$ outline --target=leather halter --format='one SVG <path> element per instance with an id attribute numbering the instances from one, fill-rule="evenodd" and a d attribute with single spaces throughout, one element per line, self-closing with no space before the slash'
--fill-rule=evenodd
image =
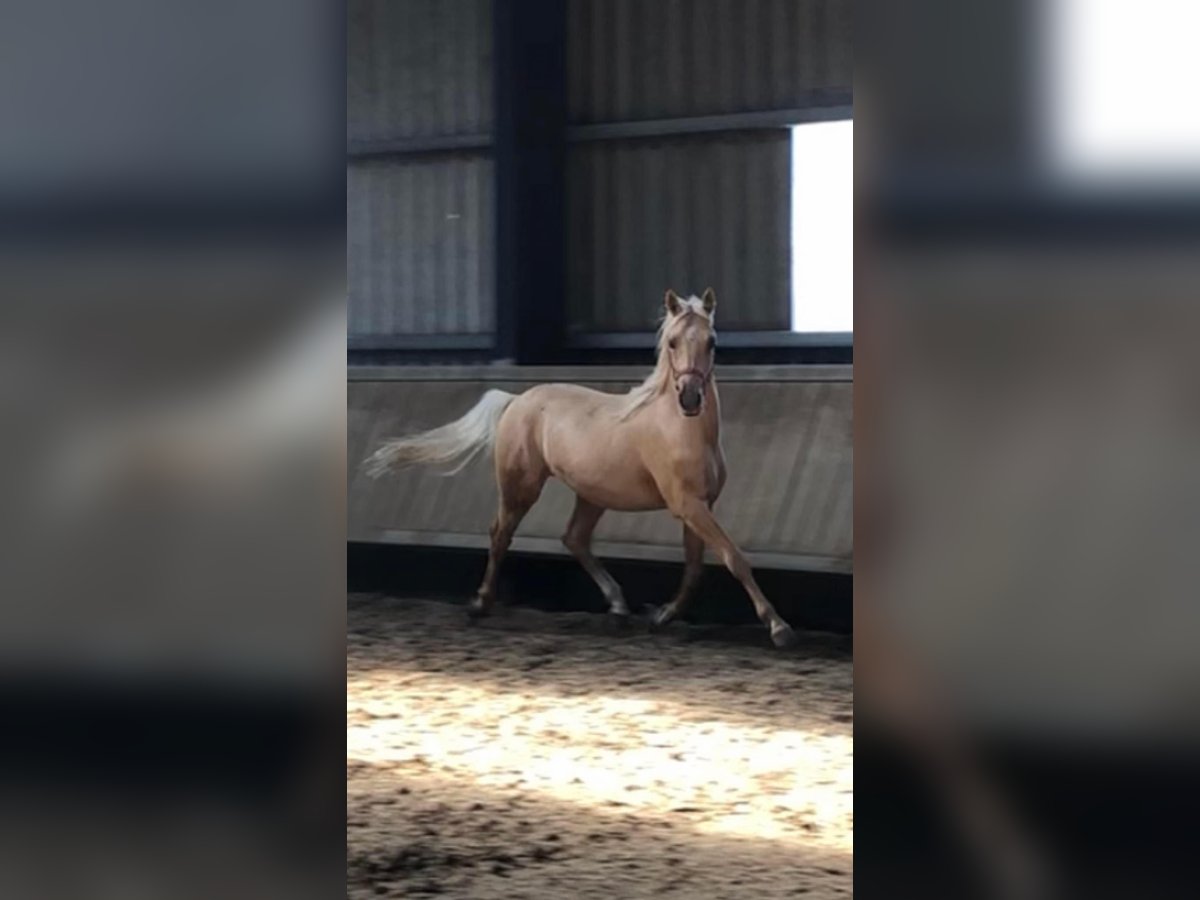
<path id="1" fill-rule="evenodd" d="M 673 382 L 678 382 L 678 379 L 687 375 L 691 375 L 699 379 L 702 393 L 706 392 L 709 381 L 711 379 L 715 365 L 709 367 L 708 371 L 704 372 L 693 366 L 681 371 L 676 371 L 668 356 L 668 366 L 672 375 Z M 700 315 L 694 311 L 689 311 L 684 315 Z"/>

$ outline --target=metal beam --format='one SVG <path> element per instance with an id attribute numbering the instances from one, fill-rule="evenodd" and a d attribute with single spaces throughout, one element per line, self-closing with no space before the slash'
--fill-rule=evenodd
<path id="1" fill-rule="evenodd" d="M 365 159 L 396 156 L 415 155 L 457 151 L 484 150 L 492 147 L 492 136 L 487 134 L 464 134 L 414 138 L 354 140 L 347 143 L 347 156 L 351 159 Z"/>
<path id="2" fill-rule="evenodd" d="M 347 339 L 347 346 L 349 351 L 370 350 L 481 350 L 490 349 L 494 344 L 494 337 L 490 334 L 380 334 L 378 335 L 350 335 Z"/>
<path id="3" fill-rule="evenodd" d="M 694 117 L 636 121 L 608 122 L 570 127 L 567 131 L 568 141 L 575 142 L 670 136 L 717 132 L 776 129 L 813 122 L 846 120 L 853 118 L 853 106 L 846 104 Z"/>
<path id="4" fill-rule="evenodd" d="M 347 380 L 353 382 L 386 381 L 457 382 L 510 382 L 534 384 L 552 382 L 593 383 L 640 382 L 650 372 L 650 366 L 522 366 L 496 365 L 448 366 L 422 365 L 418 366 L 353 366 L 347 370 Z M 782 383 L 853 382 L 853 365 L 814 365 L 746 366 L 718 366 L 717 377 L 721 383 L 754 382 Z"/>
<path id="5" fill-rule="evenodd" d="M 549 363 L 561 351 L 564 323 L 566 201 L 565 196 L 567 96 L 566 81 L 566 0 L 493 0 L 493 50 L 495 97 L 496 251 L 497 355 L 521 364 Z"/>
<path id="6" fill-rule="evenodd" d="M 849 332 L 735 331 L 722 331 L 718 333 L 718 345 L 727 348 L 746 348 L 751 349 L 789 347 L 853 347 L 853 334 Z M 570 334 L 567 343 L 568 347 L 583 349 L 654 349 L 656 336 L 650 332 L 581 333 Z"/>

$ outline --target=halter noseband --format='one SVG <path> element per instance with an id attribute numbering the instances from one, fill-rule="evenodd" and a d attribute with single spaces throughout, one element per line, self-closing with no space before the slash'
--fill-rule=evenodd
<path id="1" fill-rule="evenodd" d="M 712 367 L 709 368 L 708 372 L 703 372 L 695 367 L 690 367 L 681 371 L 676 371 L 672 365 L 671 368 L 673 380 L 677 382 L 679 378 L 689 375 L 699 378 L 701 390 L 706 389 L 709 380 L 712 374 Z"/>

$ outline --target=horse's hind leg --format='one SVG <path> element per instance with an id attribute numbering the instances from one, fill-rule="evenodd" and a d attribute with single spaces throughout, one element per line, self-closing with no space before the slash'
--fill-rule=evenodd
<path id="1" fill-rule="evenodd" d="M 545 474 L 530 476 L 513 472 L 514 477 L 500 476 L 500 500 L 497 513 L 490 529 L 490 545 L 488 561 L 483 580 L 474 599 L 467 609 L 472 618 L 484 617 L 489 614 L 494 603 L 496 582 L 500 566 L 510 545 L 514 533 L 523 518 L 539 497 L 546 478 Z"/>
<path id="2" fill-rule="evenodd" d="M 685 524 L 683 528 L 683 536 L 685 555 L 685 567 L 681 584 L 672 601 L 659 609 L 653 614 L 652 623 L 654 627 L 660 628 L 665 626 L 676 618 L 684 611 L 694 595 L 695 589 L 702 575 L 703 565 L 704 541 L 700 536 Z"/>
<path id="3" fill-rule="evenodd" d="M 609 609 L 612 614 L 623 617 L 629 616 L 630 612 L 620 587 L 615 580 L 596 559 L 591 552 L 591 537 L 604 509 L 577 496 L 573 512 L 562 538 L 562 543 L 577 559 L 599 587 L 609 605 Z"/>
<path id="4" fill-rule="evenodd" d="M 489 614 L 495 599 L 495 587 L 499 569 L 510 545 L 515 530 L 532 504 L 517 506 L 509 505 L 501 498 L 500 506 L 490 529 L 490 545 L 488 561 L 483 579 L 475 597 L 467 609 L 471 618 L 479 618 Z"/>

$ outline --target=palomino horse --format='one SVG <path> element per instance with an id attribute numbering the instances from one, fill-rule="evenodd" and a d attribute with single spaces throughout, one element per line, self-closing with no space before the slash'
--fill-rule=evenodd
<path id="1" fill-rule="evenodd" d="M 490 531 L 491 545 L 484 579 L 470 608 L 472 616 L 487 615 L 494 601 L 497 573 L 516 529 L 552 475 L 567 484 L 578 496 L 562 540 L 601 589 L 614 615 L 630 615 L 619 585 L 590 552 L 592 533 L 605 510 L 643 511 L 666 508 L 682 522 L 686 564 L 682 582 L 673 600 L 654 614 L 653 625 L 662 627 L 686 609 L 701 574 L 704 548 L 707 544 L 743 586 L 777 647 L 794 643 L 795 634 L 762 593 L 745 558 L 714 517 L 711 510 L 724 485 L 727 473 L 720 443 L 720 410 L 715 376 L 714 292 L 709 288 L 702 297 L 681 298 L 671 290 L 665 294 L 666 314 L 659 331 L 656 368 L 642 384 L 619 396 L 568 384 L 543 384 L 516 395 L 492 389 L 460 420 L 421 434 L 387 442 L 367 460 L 367 472 L 374 478 L 393 468 L 414 464 L 453 465 L 452 474 L 482 450 L 493 447 L 500 506 Z"/>

